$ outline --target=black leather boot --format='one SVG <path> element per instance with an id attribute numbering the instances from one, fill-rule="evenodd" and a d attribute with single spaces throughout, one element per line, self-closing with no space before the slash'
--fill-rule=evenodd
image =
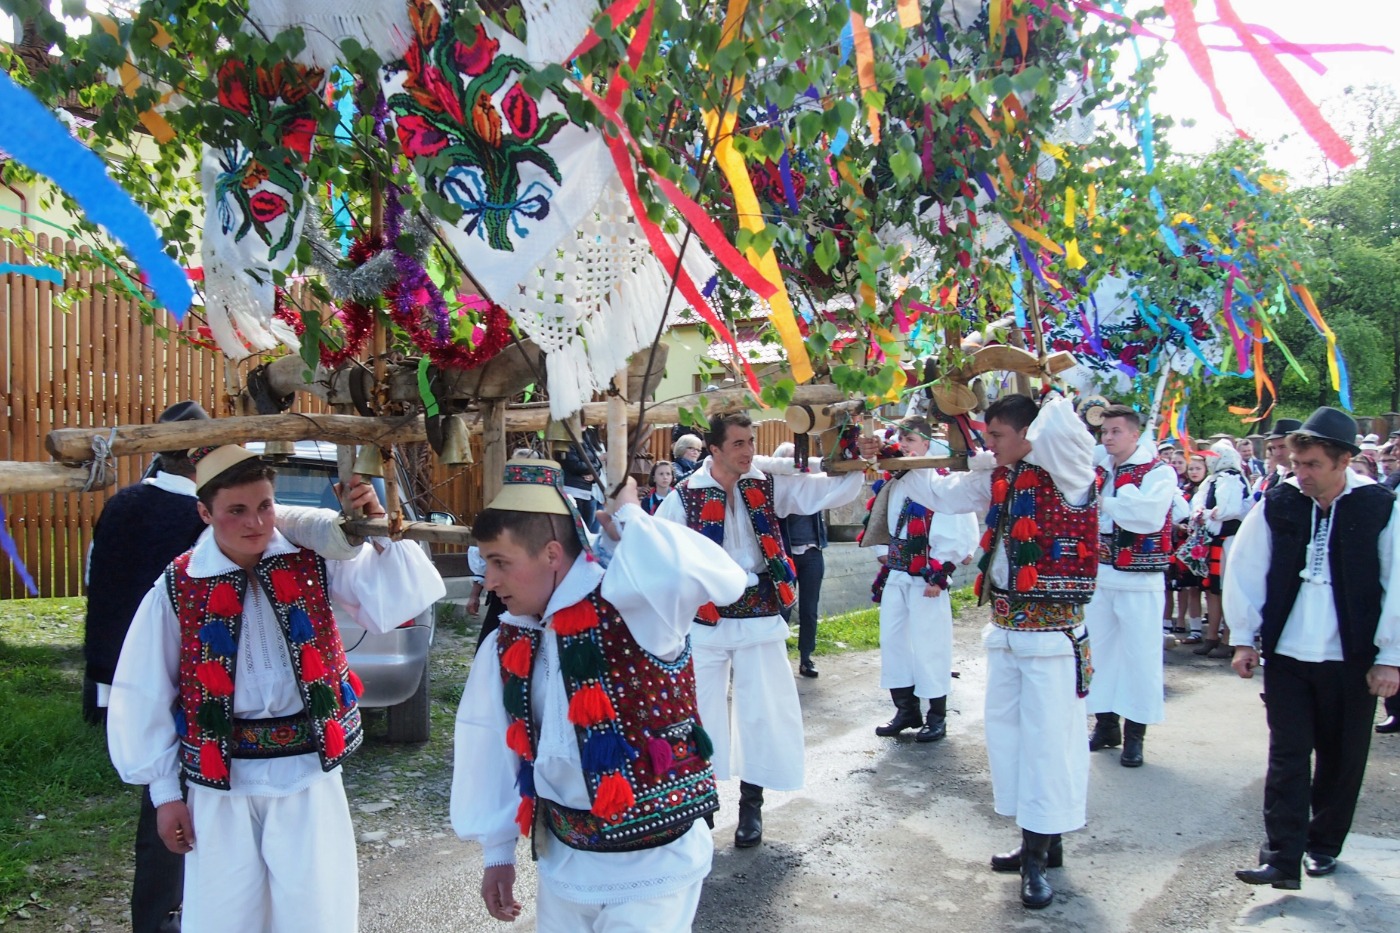
<path id="1" fill-rule="evenodd" d="M 1049 835 L 1036 833 L 1023 829 L 1021 868 L 1021 900 L 1024 906 L 1030 909 L 1041 909 L 1052 903 L 1054 894 L 1046 873 L 1050 843 L 1053 837 Z"/>
<path id="2" fill-rule="evenodd" d="M 1123 726 L 1123 748 L 1120 758 L 1121 766 L 1133 768 L 1140 767 L 1144 763 L 1143 748 L 1146 725 L 1125 719 Z"/>
<path id="3" fill-rule="evenodd" d="M 994 871 L 1005 872 L 1019 871 L 1021 867 L 1022 847 L 1018 847 L 1006 853 L 994 854 L 991 859 L 991 866 Z M 1063 846 L 1061 834 L 1054 834 L 1051 838 L 1047 859 L 1047 868 L 1061 868 L 1063 864 Z"/>
<path id="4" fill-rule="evenodd" d="M 929 707 L 926 719 L 923 726 L 915 736 L 915 741 L 922 743 L 933 742 L 943 739 L 946 735 L 946 696 L 929 699 Z"/>
<path id="5" fill-rule="evenodd" d="M 1089 740 L 1089 748 L 1091 752 L 1106 748 L 1118 747 L 1124 740 L 1117 713 L 1096 713 L 1096 724 Z"/>
<path id="6" fill-rule="evenodd" d="M 746 848 L 758 846 L 762 840 L 763 824 L 762 819 L 763 787 L 741 781 L 738 823 L 735 833 L 734 844 L 736 848 Z"/>
<path id="7" fill-rule="evenodd" d="M 896 708 L 896 714 L 890 721 L 875 729 L 877 736 L 886 737 L 895 736 L 905 729 L 918 728 L 925 723 L 919 707 L 919 702 L 914 692 L 914 687 L 891 688 L 890 694 Z"/>

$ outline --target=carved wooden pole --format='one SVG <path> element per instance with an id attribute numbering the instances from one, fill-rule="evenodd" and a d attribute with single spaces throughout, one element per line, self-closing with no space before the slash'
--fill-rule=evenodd
<path id="1" fill-rule="evenodd" d="M 502 399 L 484 399 L 480 401 L 483 444 L 483 502 L 488 505 L 502 489 L 507 456 L 506 445 L 506 401 Z"/>
<path id="2" fill-rule="evenodd" d="M 608 485 L 613 488 L 604 489 L 604 495 L 610 497 L 613 491 L 626 481 L 628 462 L 628 399 L 625 394 L 628 389 L 628 368 L 625 366 L 615 374 L 613 381 L 616 393 L 607 398 L 607 463 Z"/>

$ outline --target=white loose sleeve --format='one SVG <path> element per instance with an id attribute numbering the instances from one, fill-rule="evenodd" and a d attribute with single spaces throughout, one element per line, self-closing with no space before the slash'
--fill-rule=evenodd
<path id="1" fill-rule="evenodd" d="M 382 551 L 376 547 L 366 547 L 351 561 L 328 561 L 329 591 L 337 609 L 347 612 L 355 622 L 368 630 L 378 633 L 387 632 L 412 619 L 443 597 L 446 591 L 442 578 L 430 559 L 415 542 L 401 540 L 387 542 Z"/>
<path id="2" fill-rule="evenodd" d="M 492 631 L 484 641 L 469 674 L 456 717 L 454 736 L 454 762 L 450 806 L 450 819 L 454 832 L 463 840 L 475 841 L 482 845 L 485 866 L 513 864 L 519 829 L 514 820 L 520 801 L 516 781 L 521 759 L 504 744 L 509 721 L 502 700 L 502 681 L 496 659 L 497 631 Z"/>
<path id="3" fill-rule="evenodd" d="M 946 562 L 959 563 L 975 551 L 979 537 L 978 519 L 972 513 L 953 514 L 943 514 L 935 512 L 930 521 L 928 533 L 931 560 L 939 563 Z"/>
<path id="4" fill-rule="evenodd" d="M 1168 466 L 1164 464 L 1149 471 L 1140 486 L 1126 485 L 1101 498 L 1099 507 L 1118 527 L 1136 534 L 1149 534 L 1159 531 L 1163 526 L 1177 494 L 1175 472 Z"/>
<path id="5" fill-rule="evenodd" d="M 1381 615 L 1376 632 L 1375 643 L 1379 651 L 1375 664 L 1400 666 L 1400 581 L 1396 577 L 1395 555 L 1400 549 L 1400 499 L 1393 505 L 1389 522 L 1379 541 L 1380 581 L 1383 593 Z M 1238 548 L 1237 544 L 1232 556 Z"/>
<path id="6" fill-rule="evenodd" d="M 1191 503 L 1185 497 L 1182 492 L 1178 489 L 1174 495 L 1172 505 L 1172 518 L 1173 522 L 1184 522 L 1191 516 Z"/>
<path id="7" fill-rule="evenodd" d="M 1047 401 L 1028 429 L 1026 438 L 1033 448 L 1024 461 L 1047 471 L 1059 490 L 1069 503 L 1079 506 L 1087 502 L 1095 477 L 1093 453 L 1095 445 L 1093 437 L 1074 412 L 1069 399 L 1061 397 Z"/>
<path id="8" fill-rule="evenodd" d="M 113 764 L 124 783 L 148 785 L 154 806 L 181 799 L 178 754 L 179 740 L 172 711 L 178 696 L 180 636 L 179 621 L 167 595 L 162 576 L 140 604 L 125 639 L 113 678 L 108 709 L 107 728 L 109 752 Z"/>
<path id="9" fill-rule="evenodd" d="M 974 470 L 940 475 L 932 469 L 912 470 L 900 479 L 901 488 L 911 500 L 937 513 L 948 514 L 983 514 L 990 508 L 992 472 L 984 470 Z"/>
<path id="10" fill-rule="evenodd" d="M 311 549 L 328 560 L 342 561 L 354 559 L 363 547 L 363 543 L 352 543 L 343 531 L 342 513 L 330 509 L 294 506 L 278 504 L 275 511 L 276 527 L 287 539 L 297 546 Z"/>
<path id="11" fill-rule="evenodd" d="M 674 489 L 664 498 L 652 517 L 683 525 L 688 525 L 685 509 L 679 493 Z"/>
<path id="12" fill-rule="evenodd" d="M 757 469 L 768 475 L 801 475 L 797 468 L 793 457 L 779 457 L 764 455 L 755 455 L 751 465 Z M 821 457 L 809 457 L 807 463 L 808 473 L 823 473 Z"/>
<path id="13" fill-rule="evenodd" d="M 1237 475 L 1221 473 L 1216 475 L 1216 493 L 1213 520 L 1220 523 L 1243 518 L 1247 509 L 1244 480 Z"/>
<path id="14" fill-rule="evenodd" d="M 1229 621 L 1231 646 L 1252 646 L 1262 623 L 1262 611 L 1266 596 L 1266 580 L 1272 557 L 1272 540 L 1265 517 L 1265 507 L 1254 510 L 1243 520 L 1225 566 L 1222 588 L 1223 613 Z"/>
<path id="15" fill-rule="evenodd" d="M 614 556 L 603 577 L 601 595 L 617 608 L 641 648 L 667 661 L 681 654 L 698 608 L 708 602 L 725 606 L 738 600 L 743 593 L 748 575 L 723 549 L 708 538 L 674 522 L 659 521 L 634 504 L 622 507 L 614 519 L 622 528 Z"/>
<path id="16" fill-rule="evenodd" d="M 818 473 L 773 476 L 775 501 L 774 505 L 779 518 L 794 515 L 808 515 L 849 503 L 859 495 L 864 481 L 864 473 L 857 471 L 844 474 L 832 474 Z"/>

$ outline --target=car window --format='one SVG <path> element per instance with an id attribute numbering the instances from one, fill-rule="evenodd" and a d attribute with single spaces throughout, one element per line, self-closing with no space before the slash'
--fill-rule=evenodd
<path id="1" fill-rule="evenodd" d="M 334 464 L 327 464 L 325 468 L 294 462 L 289 462 L 276 465 L 275 495 L 277 502 L 290 505 L 326 508 L 339 510 L 340 505 L 334 493 L 333 486 L 338 477 Z M 382 504 L 387 499 L 382 478 L 374 478 L 372 482 Z M 415 519 L 412 509 L 404 503 L 405 517 L 410 520 Z"/>

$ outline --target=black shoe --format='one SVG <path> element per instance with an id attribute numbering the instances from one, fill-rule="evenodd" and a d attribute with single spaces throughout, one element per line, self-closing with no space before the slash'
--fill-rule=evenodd
<path id="1" fill-rule="evenodd" d="M 1006 853 L 994 854 L 991 859 L 991 866 L 995 872 L 1015 872 L 1020 870 L 1022 849 L 1019 845 L 1017 848 Z M 1061 868 L 1063 864 L 1063 849 L 1062 838 L 1060 834 L 1055 834 L 1052 838 L 1047 857 L 1047 868 Z"/>
<path id="2" fill-rule="evenodd" d="M 763 824 L 762 819 L 763 787 L 741 781 L 738 824 L 735 831 L 734 844 L 736 848 L 746 848 L 758 846 L 762 840 Z"/>
<path id="3" fill-rule="evenodd" d="M 914 687 L 891 688 L 890 693 L 897 711 L 892 719 L 875 730 L 876 736 L 887 737 L 896 736 L 905 729 L 918 728 L 924 726 L 924 718 L 920 710 L 919 701 L 914 692 Z"/>
<path id="4" fill-rule="evenodd" d="M 1123 731 L 1124 736 L 1123 745 L 1123 750 L 1120 756 L 1120 764 L 1125 767 L 1136 768 L 1144 764 L 1143 749 L 1146 725 L 1125 719 Z"/>
<path id="5" fill-rule="evenodd" d="M 1400 733 L 1400 716 L 1389 716 L 1384 720 L 1375 726 L 1374 731 L 1380 734 L 1389 734 Z"/>
<path id="6" fill-rule="evenodd" d="M 1298 890 L 1301 886 L 1301 879 L 1288 877 L 1284 872 L 1272 865 L 1263 865 L 1253 869 L 1238 870 L 1234 873 L 1238 879 L 1248 884 L 1257 885 L 1271 884 L 1275 889 L 1290 890 Z"/>
<path id="7" fill-rule="evenodd" d="M 800 675 L 804 677 L 815 678 L 819 676 L 819 672 L 811 658 L 804 658 L 800 661 L 799 670 Z"/>
<path id="8" fill-rule="evenodd" d="M 946 696 L 929 700 L 929 706 L 927 716 L 923 725 L 915 737 L 915 742 L 926 743 L 933 742 L 943 739 L 946 735 Z"/>
<path id="9" fill-rule="evenodd" d="M 1096 724 L 1089 740 L 1089 748 L 1091 752 L 1106 748 L 1117 747 L 1122 744 L 1123 736 L 1118 716 L 1113 713 L 1097 713 L 1096 718 Z"/>
<path id="10" fill-rule="evenodd" d="M 1048 866 L 1048 853 L 1053 836 L 1031 832 L 1023 829 L 1021 868 L 1021 902 L 1027 909 L 1041 909 L 1053 902 L 1054 893 L 1046 874 Z"/>
<path id="11" fill-rule="evenodd" d="M 1334 856 L 1306 854 L 1303 863 L 1307 875 L 1314 877 L 1320 877 L 1332 874 L 1339 864 Z"/>

